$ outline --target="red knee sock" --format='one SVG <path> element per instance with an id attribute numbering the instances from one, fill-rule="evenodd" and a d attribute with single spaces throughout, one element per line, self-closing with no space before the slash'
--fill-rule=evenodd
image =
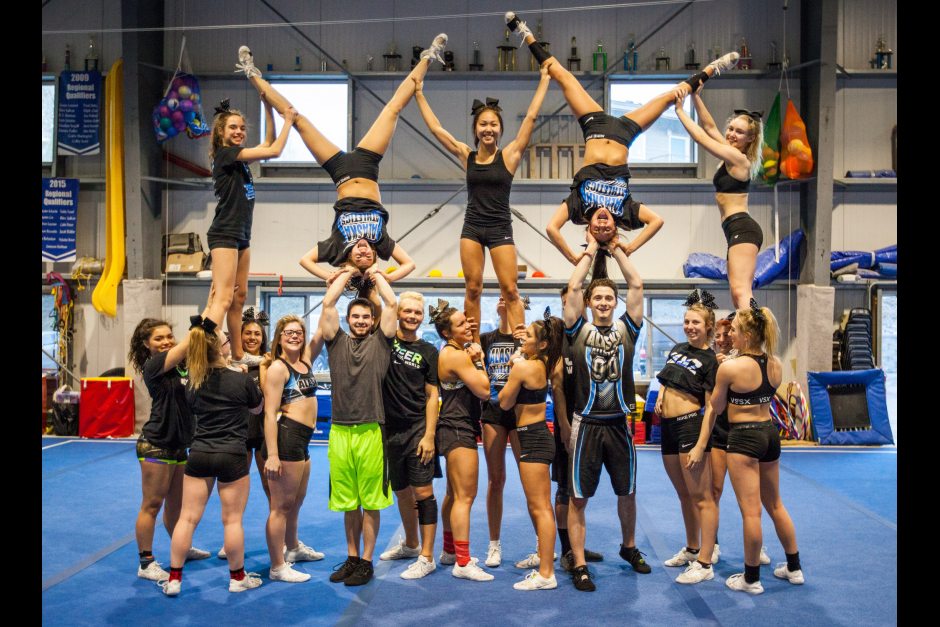
<path id="1" fill-rule="evenodd" d="M 453 537 L 452 532 L 445 530 L 443 533 L 443 551 L 450 554 L 455 554 L 455 549 Z"/>
<path id="2" fill-rule="evenodd" d="M 456 552 L 456 560 L 458 565 L 462 567 L 467 565 L 470 561 L 469 541 L 454 541 Z"/>

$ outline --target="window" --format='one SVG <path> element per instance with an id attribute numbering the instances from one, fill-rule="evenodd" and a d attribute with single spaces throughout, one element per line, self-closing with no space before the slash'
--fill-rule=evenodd
<path id="1" fill-rule="evenodd" d="M 683 322 L 686 309 L 683 305 L 685 298 L 669 298 L 649 297 L 648 302 L 647 316 L 656 324 L 647 324 L 647 334 L 650 348 L 648 363 L 640 366 L 649 368 L 650 378 L 654 377 L 665 366 L 670 349 L 677 343 L 684 341 Z"/>
<path id="2" fill-rule="evenodd" d="M 670 106 L 654 124 L 640 135 L 630 148 L 629 160 L 631 165 L 660 164 L 691 165 L 697 162 L 696 146 L 675 114 L 674 108 Z M 645 82 L 632 80 L 620 81 L 612 79 L 609 83 L 608 99 L 609 105 L 608 110 L 611 115 L 621 116 L 637 109 L 653 98 L 672 88 L 672 84 L 657 82 Z M 683 109 L 694 119 L 693 109 L 690 98 L 686 98 Z"/>
<path id="3" fill-rule="evenodd" d="M 343 150 L 348 150 L 350 141 L 349 116 L 349 81 L 323 77 L 322 79 L 312 78 L 303 81 L 270 79 L 270 84 L 278 90 L 297 110 L 310 120 L 327 139 Z M 281 156 L 264 162 L 269 165 L 286 166 L 314 166 L 318 164 L 298 133 L 291 132 Z M 260 137 L 265 137 L 265 110 L 261 107 Z M 282 128 L 283 120 L 275 111 L 274 116 L 276 133 Z"/>
<path id="4" fill-rule="evenodd" d="M 59 359 L 58 348 L 58 334 L 55 322 L 55 297 L 50 294 L 42 294 L 42 350 L 46 352 L 42 354 L 42 370 L 54 373 L 58 373 L 58 366 L 55 360 L 46 355 L 45 353 L 52 355 L 55 359 Z"/>

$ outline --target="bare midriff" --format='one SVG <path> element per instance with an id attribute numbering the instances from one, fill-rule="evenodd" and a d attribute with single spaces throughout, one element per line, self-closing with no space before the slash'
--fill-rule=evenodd
<path id="1" fill-rule="evenodd" d="M 679 389 L 664 386 L 661 388 L 663 396 L 662 405 L 662 418 L 669 419 L 689 414 L 698 410 L 702 407 L 694 395 Z"/>
<path id="2" fill-rule="evenodd" d="M 582 167 L 598 163 L 609 165 L 626 165 L 628 157 L 628 149 L 623 144 L 609 139 L 600 138 L 588 140 L 585 145 L 585 155 L 582 163 Z"/>
<path id="3" fill-rule="evenodd" d="M 722 221 L 735 214 L 748 211 L 748 193 L 741 194 L 718 192 L 714 195 L 719 209 Z"/>
<path id="4" fill-rule="evenodd" d="M 368 199 L 381 204 L 381 198 L 378 182 L 363 178 L 353 178 L 340 185 L 337 189 L 338 199 L 342 199 L 351 197 Z"/>

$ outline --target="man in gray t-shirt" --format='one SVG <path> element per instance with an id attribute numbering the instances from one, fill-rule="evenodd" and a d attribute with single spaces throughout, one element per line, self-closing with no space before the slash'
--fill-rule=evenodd
<path id="1" fill-rule="evenodd" d="M 346 266 L 332 282 L 324 298 L 319 327 L 327 345 L 332 387 L 332 421 L 328 449 L 330 472 L 330 510 L 344 512 L 348 554 L 346 562 L 329 577 L 332 582 L 353 586 L 366 584 L 373 576 L 372 556 L 380 524 L 380 511 L 393 503 L 387 477 L 382 430 L 385 419 L 382 398 L 382 384 L 390 359 L 390 345 L 397 328 L 397 300 L 384 275 L 371 269 L 366 271 L 364 278 L 371 278 L 384 304 L 378 329 L 373 330 L 375 317 L 372 303 L 365 299 L 354 299 L 347 308 L 348 334 L 340 328 L 336 304 L 354 269 Z M 362 538 L 362 553 L 358 547 Z"/>

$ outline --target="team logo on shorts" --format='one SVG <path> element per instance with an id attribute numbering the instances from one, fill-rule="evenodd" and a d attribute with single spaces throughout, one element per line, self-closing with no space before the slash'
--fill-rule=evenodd
<path id="1" fill-rule="evenodd" d="M 381 237 L 385 220 L 381 212 L 374 210 L 365 211 L 343 212 L 337 219 L 337 228 L 343 237 L 345 246 L 348 247 L 361 239 L 365 239 L 372 243 L 378 242 Z"/>

